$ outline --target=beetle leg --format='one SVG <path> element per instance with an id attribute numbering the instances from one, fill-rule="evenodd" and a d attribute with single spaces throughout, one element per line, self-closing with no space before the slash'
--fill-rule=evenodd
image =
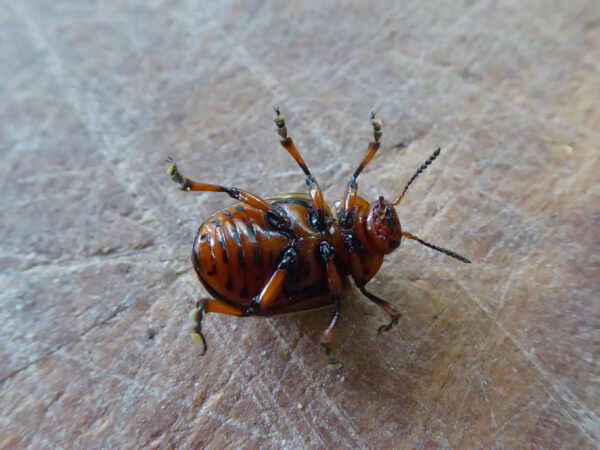
<path id="1" fill-rule="evenodd" d="M 241 316 L 244 314 L 241 310 L 225 304 L 213 299 L 201 299 L 196 302 L 193 318 L 196 323 L 192 337 L 193 340 L 202 344 L 203 348 L 201 355 L 205 354 L 207 350 L 207 345 L 206 340 L 202 331 L 201 324 L 204 314 L 210 312 L 226 314 L 236 316 Z"/>
<path id="2" fill-rule="evenodd" d="M 382 135 L 381 126 L 381 121 L 375 118 L 375 114 L 374 111 L 371 115 L 371 121 L 374 132 L 374 141 L 369 142 L 367 153 L 363 160 L 353 174 L 348 184 L 343 203 L 344 207 L 344 211 L 341 223 L 344 228 L 351 229 L 354 224 L 352 213 L 353 213 L 357 194 L 358 185 L 356 180 L 362 171 L 373 158 L 380 146 L 380 139 Z"/>
<path id="3" fill-rule="evenodd" d="M 287 222 L 287 218 L 265 200 L 255 194 L 233 187 L 226 187 L 218 185 L 197 182 L 183 176 L 180 172 L 174 160 L 169 157 L 167 161 L 169 165 L 167 172 L 170 176 L 172 180 L 181 186 L 181 190 L 186 191 L 224 192 L 233 198 L 257 209 L 275 216 L 279 222 Z"/>
<path id="4" fill-rule="evenodd" d="M 388 324 L 381 325 L 378 329 L 378 332 L 387 331 L 391 330 L 398 322 L 398 320 L 402 317 L 402 313 L 396 310 L 396 308 L 384 300 L 373 294 L 369 292 L 362 286 L 358 286 L 361 292 L 367 297 L 381 308 L 390 316 L 391 320 Z"/>
<path id="5" fill-rule="evenodd" d="M 276 270 L 264 287 L 258 296 L 255 297 L 248 308 L 242 313 L 245 316 L 256 314 L 269 308 L 282 292 L 285 277 L 290 268 L 295 262 L 297 258 L 297 251 L 293 248 L 289 248 L 284 255 Z"/>
<path id="6" fill-rule="evenodd" d="M 276 116 L 274 120 L 278 128 L 277 132 L 281 138 L 280 143 L 299 165 L 306 176 L 306 184 L 316 210 L 316 215 L 311 221 L 316 231 L 324 232 L 327 228 L 324 196 L 320 187 L 295 146 L 292 138 L 287 136 L 287 129 L 285 125 L 285 119 L 277 107 L 275 109 Z"/>
<path id="7" fill-rule="evenodd" d="M 335 292 L 331 292 L 330 294 L 332 301 L 335 306 L 334 314 L 330 323 L 327 329 L 323 333 L 321 339 L 321 343 L 324 347 L 327 355 L 329 359 L 328 369 L 334 370 L 342 367 L 341 365 L 334 355 L 333 351 L 330 344 L 333 333 L 334 328 L 336 324 L 340 314 L 340 299 L 339 295 Z"/>
<path id="8" fill-rule="evenodd" d="M 319 245 L 320 256 L 325 263 L 327 275 L 330 297 L 335 307 L 334 313 L 331 321 L 329 325 L 322 335 L 321 339 L 321 343 L 324 347 L 329 360 L 328 369 L 340 369 L 341 365 L 335 357 L 331 345 L 334 328 L 340 315 L 340 298 L 339 294 L 342 289 L 342 279 L 336 266 L 334 261 L 335 253 L 332 245 L 323 240 Z"/>

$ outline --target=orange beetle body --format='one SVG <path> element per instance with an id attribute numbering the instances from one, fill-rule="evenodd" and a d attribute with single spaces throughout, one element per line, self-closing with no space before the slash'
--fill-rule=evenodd
<path id="1" fill-rule="evenodd" d="M 313 210 L 310 197 L 305 194 L 286 194 L 265 199 L 271 204 L 280 208 L 289 218 L 292 225 L 291 230 L 275 231 L 270 227 L 263 212 L 240 203 L 217 212 L 200 227 L 193 244 L 192 259 L 195 271 L 203 285 L 215 298 L 234 307 L 246 309 L 260 292 L 276 269 L 282 255 L 287 248 L 295 243 L 298 250 L 298 259 L 287 275 L 281 292 L 276 300 L 266 309 L 258 311 L 254 315 L 268 316 L 315 309 L 333 304 L 328 291 L 328 278 L 317 248 L 323 237 L 310 226 L 309 218 Z M 350 253 L 343 239 L 352 234 L 346 230 L 340 230 L 339 221 L 335 220 L 330 225 L 329 233 L 332 237 L 336 267 L 342 277 L 344 287 L 348 286 L 348 274 L 367 283 L 376 273 L 383 262 L 383 255 L 369 252 L 367 248 L 359 252 L 361 274 L 353 273 Z M 358 226 L 364 229 L 357 235 L 365 239 L 364 225 L 361 219 Z M 368 208 L 368 203 L 362 199 L 357 199 L 360 206 Z M 357 210 L 362 211 L 358 205 Z"/>

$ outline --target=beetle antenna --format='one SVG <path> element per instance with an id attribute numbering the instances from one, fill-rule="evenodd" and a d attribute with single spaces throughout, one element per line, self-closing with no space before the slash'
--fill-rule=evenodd
<path id="1" fill-rule="evenodd" d="M 419 168 L 413 175 L 405 185 L 403 190 L 399 197 L 394 201 L 393 205 L 395 206 L 399 205 L 412 182 L 416 179 L 418 175 L 424 171 L 436 158 L 440 153 L 441 149 L 439 147 Z"/>
<path id="2" fill-rule="evenodd" d="M 442 248 L 427 242 L 409 233 L 403 232 L 401 236 L 417 241 L 423 245 L 445 254 L 454 258 L 464 263 L 472 263 L 469 259 L 453 251 L 446 249 Z"/>

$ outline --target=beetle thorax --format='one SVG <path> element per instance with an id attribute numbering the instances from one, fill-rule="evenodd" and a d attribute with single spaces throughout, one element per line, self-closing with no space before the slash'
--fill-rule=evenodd
<path id="1" fill-rule="evenodd" d="M 363 223 L 364 223 L 366 237 L 371 245 L 379 254 L 386 254 L 391 252 L 399 246 L 402 235 L 401 225 L 397 214 L 394 207 L 381 196 L 378 200 L 370 204 L 368 208 L 363 211 L 364 217 Z"/>

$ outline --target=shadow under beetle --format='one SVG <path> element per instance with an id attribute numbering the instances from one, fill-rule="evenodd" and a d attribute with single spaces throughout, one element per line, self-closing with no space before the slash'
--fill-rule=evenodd
<path id="1" fill-rule="evenodd" d="M 217 212 L 201 226 L 195 238 L 192 253 L 193 265 L 199 279 L 213 297 L 196 301 L 194 339 L 203 344 L 203 355 L 208 347 L 200 325 L 205 314 L 210 312 L 239 316 L 268 316 L 313 310 L 324 307 L 335 307 L 332 320 L 322 335 L 321 342 L 328 356 L 330 368 L 341 367 L 334 355 L 330 344 L 335 326 L 340 314 L 341 293 L 348 285 L 350 276 L 363 294 L 386 312 L 391 321 L 379 327 L 378 332 L 391 330 L 402 315 L 394 306 L 366 290 L 365 286 L 376 274 L 383 262 L 384 256 L 399 247 L 402 237 L 410 239 L 465 263 L 471 262 L 460 254 L 429 243 L 403 230 L 394 207 L 399 205 L 410 185 L 440 154 L 439 148 L 423 163 L 405 185 L 401 194 L 391 203 L 380 197 L 371 204 L 357 195 L 357 178 L 379 149 L 382 134 L 381 121 L 370 115 L 375 139 L 369 143 L 366 155 L 350 179 L 343 199 L 336 202 L 334 215 L 324 200 L 322 191 L 287 133 L 284 116 L 275 108 L 275 121 L 281 144 L 294 159 L 305 174 L 308 194 L 293 193 L 264 198 L 241 189 L 197 182 L 183 176 L 174 161 L 169 157 L 168 175 L 185 191 L 224 192 L 240 202 Z"/>

